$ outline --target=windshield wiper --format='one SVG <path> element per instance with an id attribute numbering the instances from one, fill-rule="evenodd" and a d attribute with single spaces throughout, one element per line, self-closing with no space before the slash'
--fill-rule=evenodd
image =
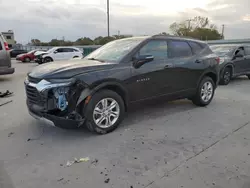
<path id="1" fill-rule="evenodd" d="M 105 62 L 106 61 L 94 58 L 88 58 L 88 60 L 93 60 L 101 62 Z"/>

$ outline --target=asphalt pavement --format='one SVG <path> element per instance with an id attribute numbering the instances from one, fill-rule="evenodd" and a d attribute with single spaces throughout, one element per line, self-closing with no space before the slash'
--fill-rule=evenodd
<path id="1" fill-rule="evenodd" d="M 127 117 L 118 129 L 108 135 L 95 135 L 84 129 L 76 130 L 65 130 L 50 126 L 34 119 L 28 114 L 25 102 L 25 92 L 23 82 L 27 73 L 37 65 L 33 63 L 18 63 L 13 60 L 13 66 L 17 69 L 14 75 L 0 76 L 0 92 L 7 90 L 13 91 L 14 95 L 8 98 L 0 99 L 0 104 L 10 101 L 13 101 L 0 107 L 0 187 L 31 188 L 57 187 L 86 188 L 108 187 L 121 188 L 164 188 L 168 187 L 175 188 L 185 187 L 190 188 L 205 188 L 209 187 L 224 188 L 250 188 L 250 182 L 250 92 L 250 80 L 246 77 L 241 77 L 234 80 L 227 86 L 218 86 L 213 102 L 208 106 L 203 108 L 194 106 L 189 100 L 183 100 L 171 102 L 159 101 L 151 101 L 132 108 L 126 115 Z M 75 159 L 83 158 L 81 162 L 66 166 Z"/>

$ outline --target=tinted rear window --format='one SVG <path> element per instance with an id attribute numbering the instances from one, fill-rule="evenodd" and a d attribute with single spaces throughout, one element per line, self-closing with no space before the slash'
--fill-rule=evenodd
<path id="1" fill-rule="evenodd" d="M 188 42 L 191 47 L 193 52 L 196 54 L 202 51 L 203 47 L 199 44 L 195 42 L 189 41 L 191 42 Z"/>
<path id="2" fill-rule="evenodd" d="M 191 48 L 187 42 L 185 41 L 171 41 L 169 42 L 170 48 L 170 56 L 171 58 L 182 57 L 188 57 L 192 56 L 192 52 Z"/>

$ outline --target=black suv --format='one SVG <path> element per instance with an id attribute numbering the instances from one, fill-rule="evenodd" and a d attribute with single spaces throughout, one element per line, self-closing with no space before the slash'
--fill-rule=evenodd
<path id="1" fill-rule="evenodd" d="M 154 36 L 150 37 L 136 37 L 118 40 L 109 43 L 96 50 L 83 59 L 42 65 L 34 69 L 28 76 L 25 81 L 27 97 L 27 104 L 30 114 L 36 118 L 43 118 L 51 121 L 56 126 L 64 128 L 78 127 L 84 125 L 91 131 L 104 134 L 114 130 L 122 120 L 129 104 L 158 97 L 164 97 L 168 100 L 173 100 L 187 98 L 193 101 L 193 103 L 199 106 L 206 106 L 211 102 L 219 79 L 219 60 L 216 55 L 212 52 L 207 44 L 196 40 L 167 36 Z"/>
<path id="2" fill-rule="evenodd" d="M 220 84 L 223 85 L 228 85 L 231 79 L 239 76 L 246 75 L 250 80 L 250 45 L 234 44 L 221 44 L 219 45 L 213 45 L 210 47 L 214 53 L 218 55 L 220 59 L 220 65 L 219 63 L 220 71 Z"/>

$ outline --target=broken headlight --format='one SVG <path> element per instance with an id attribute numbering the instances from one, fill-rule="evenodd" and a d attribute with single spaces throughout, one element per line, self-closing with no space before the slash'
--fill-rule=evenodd
<path id="1" fill-rule="evenodd" d="M 69 87 L 59 87 L 57 88 L 53 88 L 53 92 L 55 100 L 56 108 L 60 109 L 62 111 L 66 110 L 66 109 L 68 105 L 67 95 L 69 91 Z"/>
<path id="2" fill-rule="evenodd" d="M 44 80 L 46 79 L 41 80 L 37 85 L 36 83 L 36 88 L 39 92 L 43 92 L 43 91 L 48 89 L 60 87 L 64 87 L 69 86 L 75 82 L 75 79 L 73 78 L 69 79 L 52 79 Z"/>

